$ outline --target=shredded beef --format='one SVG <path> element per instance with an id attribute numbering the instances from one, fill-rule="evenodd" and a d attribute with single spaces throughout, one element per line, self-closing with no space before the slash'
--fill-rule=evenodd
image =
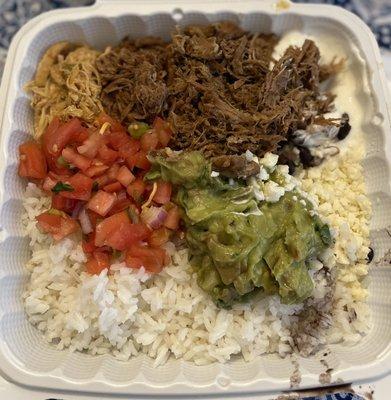
<path id="1" fill-rule="evenodd" d="M 212 165 L 214 170 L 218 172 L 222 175 L 227 177 L 236 178 L 240 178 L 245 179 L 252 176 L 256 175 L 260 172 L 260 168 L 259 164 L 253 161 L 249 161 L 242 155 L 221 155 L 223 156 L 213 157 L 212 160 Z"/>
<path id="2" fill-rule="evenodd" d="M 103 53 L 96 61 L 97 67 L 100 74 L 102 86 L 102 103 L 106 112 L 122 121 L 129 122 L 137 120 L 149 120 L 153 116 L 161 114 L 167 97 L 167 86 L 165 80 L 167 73 L 166 69 L 167 45 L 161 39 L 148 37 L 133 41 L 125 39 L 119 46 Z"/>
<path id="3" fill-rule="evenodd" d="M 103 105 L 106 111 L 126 124 L 138 120 L 150 122 L 159 114 L 171 123 L 174 134 L 169 146 L 177 150 L 202 150 L 207 157 L 243 154 L 247 149 L 258 156 L 263 156 L 267 151 L 280 152 L 283 143 L 289 142 L 293 133 L 312 124 L 323 125 L 338 125 L 339 121 L 325 118 L 324 114 L 332 109 L 333 95 L 320 90 L 319 83 L 332 75 L 341 68 L 342 62 L 333 61 L 330 65 L 319 66 L 319 51 L 313 41 L 307 39 L 301 48 L 290 46 L 279 60 L 274 60 L 272 54 L 278 38 L 271 34 L 254 34 L 246 32 L 231 22 L 222 22 L 204 26 L 190 26 L 174 31 L 170 44 L 155 38 L 146 38 L 134 41 L 127 39 L 115 48 L 109 49 L 98 58 L 97 67 L 102 79 Z"/>

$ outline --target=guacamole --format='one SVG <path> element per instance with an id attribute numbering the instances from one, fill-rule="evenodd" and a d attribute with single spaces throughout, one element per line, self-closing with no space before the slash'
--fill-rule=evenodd
<path id="1" fill-rule="evenodd" d="M 227 182 L 218 177 L 211 177 L 211 165 L 199 152 L 183 152 L 169 155 L 155 154 L 150 156 L 152 167 L 151 172 L 146 175 L 147 180 L 161 179 L 172 182 L 176 190 L 175 202 L 181 207 L 186 228 L 186 238 L 191 254 L 191 263 L 197 274 L 199 286 L 211 295 L 213 299 L 219 306 L 228 307 L 239 301 L 244 301 L 251 295 L 261 292 L 265 294 L 279 294 L 283 303 L 287 304 L 301 302 L 312 293 L 313 283 L 308 271 L 308 260 L 318 254 L 332 243 L 328 226 L 310 212 L 311 204 L 295 192 L 287 192 L 276 203 L 260 202 L 255 199 L 252 186 L 246 186 L 244 182 Z"/>

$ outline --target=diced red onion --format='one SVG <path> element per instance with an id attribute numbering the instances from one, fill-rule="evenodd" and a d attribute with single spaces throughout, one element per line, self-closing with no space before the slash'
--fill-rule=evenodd
<path id="1" fill-rule="evenodd" d="M 156 207 L 152 206 L 147 208 L 147 207 L 143 209 L 140 216 L 141 216 L 141 220 L 152 229 L 156 229 L 160 228 L 163 224 L 167 216 L 167 211 L 162 207 Z"/>
<path id="2" fill-rule="evenodd" d="M 83 206 L 83 203 L 79 201 L 78 201 L 75 206 L 72 212 L 71 216 L 73 219 L 77 219 L 81 210 Z"/>
<path id="3" fill-rule="evenodd" d="M 81 154 L 86 156 L 89 158 L 93 158 L 95 157 L 97 153 L 99 148 L 99 144 L 101 140 L 101 135 L 97 134 L 99 133 L 94 133 L 85 140 L 82 145 L 81 145 L 77 147 L 77 151 Z"/>
<path id="4" fill-rule="evenodd" d="M 85 207 L 83 207 L 80 211 L 78 216 L 82 230 L 82 231 L 84 234 L 88 234 L 92 232 L 93 231 L 93 227 L 87 212 L 86 211 Z"/>
<path id="5" fill-rule="evenodd" d="M 120 191 L 117 195 L 117 200 L 123 200 L 127 198 L 126 191 Z"/>
<path id="6" fill-rule="evenodd" d="M 45 191 L 49 191 L 56 185 L 57 181 L 52 178 L 48 175 L 45 179 L 43 184 L 43 188 Z"/>

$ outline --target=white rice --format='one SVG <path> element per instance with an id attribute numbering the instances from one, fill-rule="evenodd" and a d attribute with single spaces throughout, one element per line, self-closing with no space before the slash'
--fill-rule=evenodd
<path id="1" fill-rule="evenodd" d="M 305 304 L 288 306 L 280 303 L 278 295 L 236 306 L 231 310 L 220 310 L 197 285 L 196 277 L 189 264 L 187 250 L 176 251 L 172 245 L 166 247 L 172 258 L 172 263 L 158 275 L 151 276 L 142 269 L 133 271 L 122 264 L 112 264 L 109 275 L 105 270 L 99 276 L 87 274 L 84 269 L 85 256 L 79 243 L 80 237 L 67 238 L 55 244 L 48 236 L 40 233 L 36 226 L 35 217 L 49 207 L 49 201 L 35 185 L 30 183 L 26 190 L 24 223 L 31 240 L 32 257 L 27 266 L 31 275 L 24 297 L 26 311 L 31 322 L 41 331 L 46 340 L 60 349 L 67 348 L 97 354 L 111 353 L 119 359 L 126 360 L 141 352 L 155 359 L 155 365 L 164 364 L 170 356 L 192 361 L 200 365 L 215 362 L 226 362 L 235 354 L 241 354 L 246 361 L 264 353 L 277 353 L 283 357 L 297 348 L 306 355 L 322 343 L 342 341 L 356 343 L 369 329 L 369 312 L 365 302 L 367 292 L 362 286 L 362 278 L 367 272 L 367 266 L 362 262 L 367 250 L 369 233 L 366 229 L 370 211 L 366 197 L 359 163 L 360 157 L 348 153 L 345 158 L 336 159 L 334 163 L 326 162 L 323 167 L 309 170 L 301 177 L 302 185 L 318 208 L 319 213 L 330 222 L 336 236 L 336 246 L 323 255 L 322 262 L 314 260 L 311 271 L 315 284 L 313 296 Z M 348 202 L 341 211 L 335 202 L 335 176 L 330 176 L 330 167 L 344 184 L 343 190 Z M 304 309 L 313 308 L 319 313 L 319 320 L 314 323 L 303 323 L 302 318 L 306 318 Z M 348 185 L 348 179 L 356 179 L 356 185 Z M 324 265 L 331 269 L 331 274 L 325 272 Z M 359 171 L 351 178 L 352 170 Z M 353 220 L 347 211 L 354 214 Z M 275 165 L 274 158 L 269 163 Z"/>
<path id="2" fill-rule="evenodd" d="M 69 347 L 73 350 L 87 350 L 93 354 L 113 353 L 119 359 L 126 360 L 131 356 L 143 352 L 156 359 L 156 365 L 164 363 L 171 354 L 199 364 L 205 364 L 216 361 L 225 362 L 234 354 L 242 353 L 246 360 L 267 352 L 277 352 L 282 356 L 291 351 L 292 340 L 288 329 L 290 316 L 303 306 L 282 306 L 277 296 L 261 300 L 255 304 L 239 305 L 230 311 L 218 309 L 206 294 L 198 287 L 195 276 L 188 262 L 187 250 L 176 251 L 172 245 L 166 247 L 172 256 L 172 264 L 157 276 L 151 276 L 142 269 L 133 271 L 122 264 L 112 264 L 110 276 L 104 270 L 99 276 L 87 274 L 84 269 L 85 256 L 76 239 L 65 239 L 56 244 L 34 228 L 34 216 L 45 210 L 46 202 L 39 200 L 43 194 L 34 185 L 28 184 L 26 208 L 35 208 L 29 212 L 28 227 L 32 240 L 32 257 L 28 264 L 32 276 L 24 297 L 26 311 L 32 321 L 43 333 L 47 341 L 54 342 L 59 349 Z"/>

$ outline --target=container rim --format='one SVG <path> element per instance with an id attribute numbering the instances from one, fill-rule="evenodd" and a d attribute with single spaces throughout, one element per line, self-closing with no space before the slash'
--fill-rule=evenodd
<path id="1" fill-rule="evenodd" d="M 160 13 L 187 12 L 203 12 L 212 14 L 217 12 L 226 11 L 240 14 L 256 12 L 269 15 L 290 14 L 302 16 L 326 16 L 348 26 L 358 36 L 368 58 L 373 60 L 371 75 L 376 75 L 378 82 L 372 81 L 372 86 L 376 86 L 376 92 L 380 101 L 379 108 L 384 117 L 382 125 L 385 130 L 390 130 L 391 110 L 390 101 L 380 52 L 374 36 L 367 25 L 353 13 L 333 5 L 303 4 L 291 3 L 285 0 L 266 0 L 261 3 L 256 0 L 218 0 L 212 3 L 206 0 L 200 0 L 196 4 L 189 0 L 173 0 L 169 3 L 164 0 L 133 1 L 119 0 L 97 0 L 93 6 L 53 10 L 42 14 L 34 18 L 22 27 L 12 40 L 6 62 L 0 89 L 0 132 L 4 132 L 7 120 L 5 111 L 10 100 L 8 95 L 10 90 L 13 65 L 18 56 L 23 57 L 24 52 L 32 38 L 44 28 L 56 22 L 72 21 L 99 16 L 109 18 L 127 14 L 150 15 Z M 184 380 L 168 385 L 152 385 L 141 382 L 124 385 L 115 385 L 98 378 L 93 382 L 81 382 L 60 377 L 26 372 L 16 361 L 7 349 L 5 344 L 0 342 L 0 374 L 6 379 L 23 387 L 38 389 L 54 388 L 58 390 L 92 393 L 99 393 L 125 395 L 129 397 L 143 395 L 147 398 L 156 397 L 163 398 L 162 391 L 168 396 L 194 396 L 195 389 L 198 396 L 211 397 L 224 393 L 231 395 L 254 395 L 261 392 L 258 380 L 249 384 L 234 383 L 227 390 L 215 383 L 207 386 L 188 385 Z M 388 348 L 376 361 L 366 365 L 361 365 L 333 374 L 334 379 L 341 379 L 345 382 L 359 382 L 382 377 L 391 372 L 391 353 Z M 263 392 L 265 394 L 280 390 L 289 390 L 289 378 L 283 381 L 269 378 L 270 390 Z M 300 389 L 320 386 L 315 378 L 305 377 Z M 387 158 L 391 160 L 391 139 L 389 134 L 385 139 Z M 0 134 L 1 148 L 4 148 L 4 135 Z M 3 153 L 0 153 L 0 163 L 4 163 Z M 0 192 L 0 202 L 3 203 L 3 194 Z"/>

